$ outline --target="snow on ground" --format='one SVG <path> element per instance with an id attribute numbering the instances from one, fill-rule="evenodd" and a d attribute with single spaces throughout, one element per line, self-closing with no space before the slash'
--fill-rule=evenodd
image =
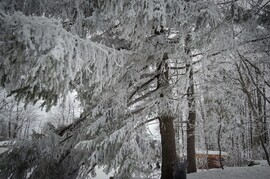
<path id="1" fill-rule="evenodd" d="M 0 154 L 1 154 L 9 150 L 8 146 L 14 144 L 14 142 L 10 141 L 0 141 Z"/>
<path id="2" fill-rule="evenodd" d="M 187 175 L 187 179 L 270 179 L 270 166 L 267 165 L 266 161 L 259 161 L 260 163 L 260 165 L 249 167 L 228 167 L 223 170 L 221 169 L 216 169 L 189 174 Z"/>
<path id="3" fill-rule="evenodd" d="M 187 175 L 187 179 L 270 179 L 270 166 L 268 166 L 266 161 L 257 161 L 261 163 L 258 165 L 250 167 L 226 167 L 224 170 L 220 169 L 213 169 L 205 171 L 200 171 L 196 173 L 189 174 Z M 113 176 L 113 172 L 108 175 L 107 175 L 103 172 L 101 167 L 100 169 L 96 170 L 97 174 L 98 175 L 94 178 L 97 179 L 109 179 L 110 176 Z M 155 179 L 157 178 L 152 178 Z"/>
<path id="4" fill-rule="evenodd" d="M 8 148 L 6 147 L 1 147 L 0 145 L 0 154 L 1 154 L 8 150 Z"/>
<path id="5" fill-rule="evenodd" d="M 99 167 L 101 168 L 96 168 L 95 172 L 96 170 L 96 177 L 93 178 L 96 179 L 110 179 L 108 178 L 114 175 L 114 172 L 113 171 L 108 174 L 106 174 L 103 172 L 104 168 L 105 167 Z"/>
<path id="6" fill-rule="evenodd" d="M 202 154 L 215 155 L 219 155 L 219 151 L 207 150 L 209 151 L 203 150 L 201 150 L 197 149 L 196 152 L 196 154 Z M 221 155 L 225 155 L 225 156 L 229 154 L 227 152 L 223 152 L 222 150 Z"/>

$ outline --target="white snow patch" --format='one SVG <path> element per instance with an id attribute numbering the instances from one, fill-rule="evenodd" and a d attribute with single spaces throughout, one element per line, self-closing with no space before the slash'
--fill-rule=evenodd
<path id="1" fill-rule="evenodd" d="M 147 124 L 149 134 L 153 135 L 153 138 L 157 140 L 160 140 L 161 138 L 159 128 L 159 122 L 157 121 L 153 121 Z"/>
<path id="2" fill-rule="evenodd" d="M 1 147 L 0 145 L 0 154 L 1 154 L 9 150 L 7 147 Z"/>
<path id="3" fill-rule="evenodd" d="M 214 151 L 210 150 L 206 151 L 207 150 L 198 150 L 197 149 L 196 154 L 207 154 L 208 152 L 208 155 L 219 155 L 219 151 Z M 228 153 L 227 152 L 223 152 L 222 150 L 221 155 L 228 155 Z"/>
<path id="4" fill-rule="evenodd" d="M 270 179 L 270 168 L 265 160 L 261 161 L 257 161 L 261 163 L 258 165 L 250 167 L 226 167 L 224 170 L 220 169 L 213 169 L 206 171 L 202 171 L 195 173 L 189 174 L 187 175 L 187 179 Z M 108 175 L 107 175 L 103 172 L 103 168 L 97 168 L 96 172 L 97 174 L 98 175 L 94 178 L 97 179 L 105 179 L 111 177 L 109 176 L 113 176 L 113 172 L 112 172 Z M 160 178 L 160 174 L 159 177 L 157 178 Z"/>
<path id="5" fill-rule="evenodd" d="M 0 141 L 0 154 L 1 154 L 9 150 L 9 146 L 12 145 L 16 144 L 15 143 L 15 141 Z"/>
<path id="6" fill-rule="evenodd" d="M 172 39 L 176 37 L 178 35 L 176 34 L 170 34 L 168 37 L 168 39 Z"/>
<path id="7" fill-rule="evenodd" d="M 261 165 L 249 167 L 230 167 L 223 169 L 225 170 L 219 169 L 215 169 L 207 171 L 205 171 L 189 174 L 187 176 L 188 179 L 269 179 L 270 177 L 270 168 L 265 161 L 259 161 Z"/>
<path id="8" fill-rule="evenodd" d="M 98 167 L 95 169 L 96 173 L 96 177 L 93 178 L 96 179 L 110 179 L 108 178 L 114 175 L 114 171 L 112 171 L 108 174 L 107 174 L 103 171 L 104 169 L 104 167 L 100 167 L 99 169 Z"/>

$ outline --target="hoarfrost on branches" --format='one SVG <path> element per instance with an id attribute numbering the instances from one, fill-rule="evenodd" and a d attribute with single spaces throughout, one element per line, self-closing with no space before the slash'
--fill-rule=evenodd
<path id="1" fill-rule="evenodd" d="M 89 85 L 102 81 L 108 81 L 112 76 L 112 69 L 114 65 L 119 66 L 123 61 L 123 56 L 122 52 L 116 52 L 115 50 L 93 42 L 89 40 L 82 39 L 77 35 L 67 32 L 57 20 L 34 16 L 30 17 L 24 16 L 21 12 L 17 12 L 10 16 L 2 13 L 1 24 L 1 80 L 6 89 L 12 90 L 17 89 L 24 89 L 16 95 L 19 98 L 25 98 L 27 102 L 40 99 L 46 100 L 46 105 L 51 105 L 57 102 L 57 98 L 62 96 L 72 89 L 70 84 L 78 82 L 83 83 L 82 74 L 86 75 L 89 81 Z M 109 64 L 107 63 L 107 59 L 110 59 Z M 12 82 L 17 80 L 17 84 Z M 11 68 L 14 70 L 7 70 Z"/>
<path id="2" fill-rule="evenodd" d="M 240 118 L 241 114 L 232 116 L 228 112 L 236 113 L 238 109 L 247 107 L 244 102 L 239 105 L 226 101 L 223 105 L 219 103 L 232 94 L 240 94 L 232 101 L 236 102 L 246 93 L 254 89 L 259 91 L 260 86 L 252 85 L 246 86 L 245 82 L 252 81 L 255 72 L 250 73 L 243 63 L 251 58 L 250 65 L 256 63 L 257 56 L 262 61 L 266 61 L 267 55 L 262 51 L 267 51 L 268 46 L 263 43 L 258 43 L 255 51 L 250 42 L 266 42 L 269 37 L 268 30 L 263 23 L 260 28 L 252 17 L 237 22 L 237 16 L 230 11 L 230 7 L 237 6 L 239 14 L 241 7 L 238 2 L 222 3 L 215 0 L 194 1 L 180 0 L 132 0 L 128 1 L 120 0 L 106 1 L 102 0 L 92 1 L 55 1 L 14 0 L 1 2 L 0 23 L 0 73 L 1 85 L 20 99 L 30 102 L 44 99 L 43 105 L 49 107 L 65 96 L 70 91 L 75 90 L 84 109 L 81 117 L 72 124 L 55 131 L 55 138 L 46 138 L 47 142 L 51 142 L 51 146 L 40 145 L 42 150 L 49 151 L 56 149 L 58 155 L 49 157 L 57 158 L 56 163 L 65 168 L 72 160 L 76 160 L 76 165 L 70 165 L 76 170 L 84 168 L 79 176 L 87 175 L 97 165 L 105 165 L 107 172 L 114 168 L 120 174 L 131 174 L 137 171 L 147 172 L 148 163 L 154 162 L 159 157 L 160 149 L 159 142 L 153 140 L 147 130 L 146 124 L 150 121 L 159 120 L 163 130 L 162 116 L 167 116 L 184 121 L 190 113 L 205 113 L 210 120 L 222 116 L 223 120 Z M 219 121 L 221 127 L 226 128 L 225 124 L 234 125 L 235 121 Z M 240 87 L 238 81 L 243 72 L 246 76 Z M 265 84 L 266 77 L 260 73 L 261 80 L 258 84 Z M 196 109 L 196 102 L 201 102 L 201 110 Z M 196 94 L 190 94 L 191 85 L 195 90 Z M 223 106 L 225 116 L 218 113 Z M 260 30 L 257 34 L 253 34 L 254 29 Z M 204 126 L 215 126 L 217 122 L 213 123 Z M 246 8 L 244 13 L 249 13 L 250 8 Z M 232 79 L 228 78 L 228 74 L 233 75 Z M 248 28 L 249 21 L 253 28 Z M 246 91 L 240 91 L 244 86 Z"/>

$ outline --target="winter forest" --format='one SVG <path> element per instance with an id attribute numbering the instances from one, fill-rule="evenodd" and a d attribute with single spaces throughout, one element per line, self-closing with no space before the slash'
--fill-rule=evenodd
<path id="1" fill-rule="evenodd" d="M 202 173 L 213 168 L 226 172 L 229 168 L 244 167 L 252 164 L 257 165 L 257 160 L 263 161 L 270 172 L 270 0 L 0 0 L 0 146 L 5 143 L 6 151 L 0 153 L 0 179 L 88 179 L 97 178 L 97 171 L 102 170 L 109 177 L 125 179 L 136 178 L 186 179 L 185 172 L 190 179 L 195 172 Z M 185 171 L 178 177 L 174 163 L 182 163 Z"/>

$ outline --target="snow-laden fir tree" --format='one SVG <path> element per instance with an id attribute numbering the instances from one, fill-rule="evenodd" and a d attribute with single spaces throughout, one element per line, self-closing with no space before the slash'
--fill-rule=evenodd
<path id="1" fill-rule="evenodd" d="M 173 120 L 179 117 L 179 105 L 188 92 L 189 114 L 194 115 L 189 122 L 192 129 L 196 123 L 195 108 L 195 97 L 193 71 L 195 61 L 205 62 L 210 58 L 229 51 L 236 46 L 234 37 L 226 37 L 226 34 L 232 35 L 230 28 L 233 23 L 232 8 L 233 2 L 221 2 L 213 0 L 203 0 L 199 1 L 187 0 L 132 0 L 128 1 L 120 0 L 107 1 L 103 0 L 85 1 L 87 0 L 44 1 L 28 0 L 24 1 L 14 0 L 5 0 L 0 3 L 0 61 L 0 73 L 1 85 L 19 100 L 23 100 L 27 103 L 43 100 L 43 105 L 48 109 L 60 99 L 65 99 L 65 95 L 70 91 L 75 90 L 85 109 L 79 120 L 65 128 L 55 131 L 59 135 L 46 136 L 46 141 L 51 143 L 49 150 L 53 150 L 54 155 L 41 161 L 29 160 L 29 165 L 20 171 L 33 170 L 31 177 L 40 176 L 41 171 L 54 171 L 47 167 L 49 163 L 59 166 L 51 176 L 65 177 L 92 172 L 95 166 L 106 166 L 106 170 L 116 169 L 120 175 L 128 177 L 136 172 L 147 172 L 148 163 L 156 162 L 156 156 L 160 155 L 158 145 L 148 134 L 145 125 L 149 121 L 158 120 L 160 125 L 162 152 L 162 178 L 172 178 L 173 173 L 171 164 L 177 160 L 174 135 Z M 195 140 L 192 140 L 190 157 L 195 161 Z M 40 152 L 36 156 L 41 155 L 42 151 L 47 149 L 46 145 L 40 145 Z M 178 73 L 180 68 L 185 70 L 184 76 Z M 197 169 L 193 161 L 191 172 Z M 190 136 L 194 136 L 194 131 L 190 130 Z M 68 171 L 58 173 L 59 170 Z M 220 41 L 225 37 L 226 41 Z M 25 151 L 31 150 L 26 147 Z"/>

